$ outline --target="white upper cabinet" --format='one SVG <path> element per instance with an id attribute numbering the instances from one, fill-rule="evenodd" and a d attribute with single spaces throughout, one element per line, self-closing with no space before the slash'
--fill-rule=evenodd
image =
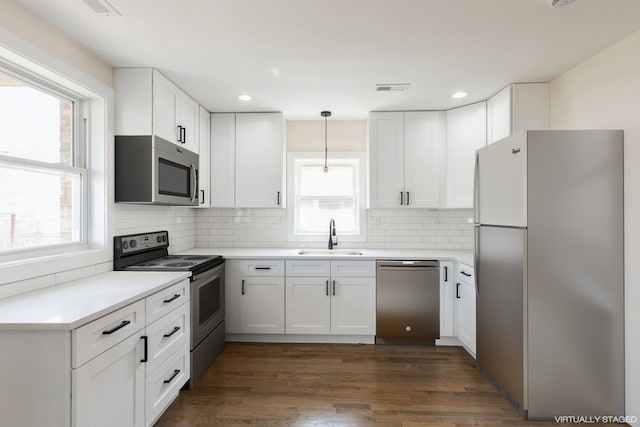
<path id="1" fill-rule="evenodd" d="M 440 170 L 441 148 L 444 141 L 444 112 L 372 112 L 369 116 L 369 208 L 390 208 L 405 207 L 424 208 L 437 207 L 439 203 Z"/>
<path id="2" fill-rule="evenodd" d="M 211 175 L 212 207 L 268 208 L 284 207 L 284 161 L 285 153 L 284 130 L 284 119 L 282 113 L 239 113 L 235 114 L 212 114 Z"/>
<path id="3" fill-rule="evenodd" d="M 486 102 L 477 103 L 446 111 L 447 130 L 446 143 L 446 197 L 445 208 L 473 208 L 473 187 L 475 156 L 476 150 L 485 146 L 486 142 Z"/>
<path id="4" fill-rule="evenodd" d="M 200 164 L 199 171 L 199 178 L 198 182 L 199 186 L 199 203 L 198 207 L 211 207 L 211 171 L 210 167 L 211 157 L 211 114 L 201 106 L 199 108 L 199 160 Z"/>
<path id="5" fill-rule="evenodd" d="M 490 144 L 512 134 L 522 130 L 544 130 L 549 129 L 549 83 L 516 83 L 508 86 L 487 100 L 487 144 Z"/>
<path id="6" fill-rule="evenodd" d="M 210 161 L 211 169 L 210 175 L 211 197 L 211 207 L 231 207 L 235 206 L 235 126 L 236 114 L 219 114 L 215 113 L 211 115 L 211 157 Z"/>
<path id="7" fill-rule="evenodd" d="M 170 81 L 157 70 L 150 68 L 116 68 L 114 72 L 116 127 L 116 135 L 154 135 L 196 153 L 199 151 L 199 104 Z"/>

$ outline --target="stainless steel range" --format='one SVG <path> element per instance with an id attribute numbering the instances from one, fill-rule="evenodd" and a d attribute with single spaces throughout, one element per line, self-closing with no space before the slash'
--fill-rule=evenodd
<path id="1" fill-rule="evenodd" d="M 114 270 L 141 271 L 192 271 L 190 291 L 191 311 L 191 377 L 187 388 L 192 389 L 222 351 L 224 346 L 224 260 L 221 256 L 195 255 L 168 255 L 169 238 L 167 230 L 149 233 L 117 236 L 114 237 Z"/>

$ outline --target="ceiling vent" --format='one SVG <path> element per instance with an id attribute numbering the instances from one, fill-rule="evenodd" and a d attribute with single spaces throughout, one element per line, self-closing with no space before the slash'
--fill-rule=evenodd
<path id="1" fill-rule="evenodd" d="M 558 8 L 563 7 L 575 1 L 573 0 L 549 0 L 549 5 L 554 8 Z"/>
<path id="2" fill-rule="evenodd" d="M 376 84 L 375 87 L 375 91 L 380 92 L 402 91 L 406 91 L 410 88 L 410 83 L 395 83 L 393 84 Z"/>
<path id="3" fill-rule="evenodd" d="M 106 0 L 82 0 L 87 5 L 96 13 L 101 15 L 110 16 L 121 16 L 121 13 L 112 5 Z"/>

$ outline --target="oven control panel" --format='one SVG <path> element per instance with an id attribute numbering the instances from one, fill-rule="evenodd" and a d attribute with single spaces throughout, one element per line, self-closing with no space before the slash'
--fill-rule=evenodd
<path id="1" fill-rule="evenodd" d="M 126 254 L 143 250 L 155 249 L 169 246 L 168 235 L 167 231 L 125 236 L 118 236 L 115 243 L 123 255 Z"/>

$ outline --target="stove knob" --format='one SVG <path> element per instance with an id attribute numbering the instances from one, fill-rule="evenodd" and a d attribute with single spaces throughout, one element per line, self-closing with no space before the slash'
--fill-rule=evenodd
<path id="1" fill-rule="evenodd" d="M 162 241 L 165 242 L 167 241 L 167 236 L 165 235 L 162 236 Z"/>
<path id="2" fill-rule="evenodd" d="M 129 246 L 128 241 L 124 240 L 123 242 L 122 240 L 122 245 L 123 249 L 128 249 Z"/>
<path id="3" fill-rule="evenodd" d="M 162 240 L 162 237 L 161 236 L 157 236 L 157 241 L 159 244 Z"/>
<path id="4" fill-rule="evenodd" d="M 130 246 L 131 248 L 135 248 L 136 246 L 136 241 L 134 240 L 130 240 Z"/>

